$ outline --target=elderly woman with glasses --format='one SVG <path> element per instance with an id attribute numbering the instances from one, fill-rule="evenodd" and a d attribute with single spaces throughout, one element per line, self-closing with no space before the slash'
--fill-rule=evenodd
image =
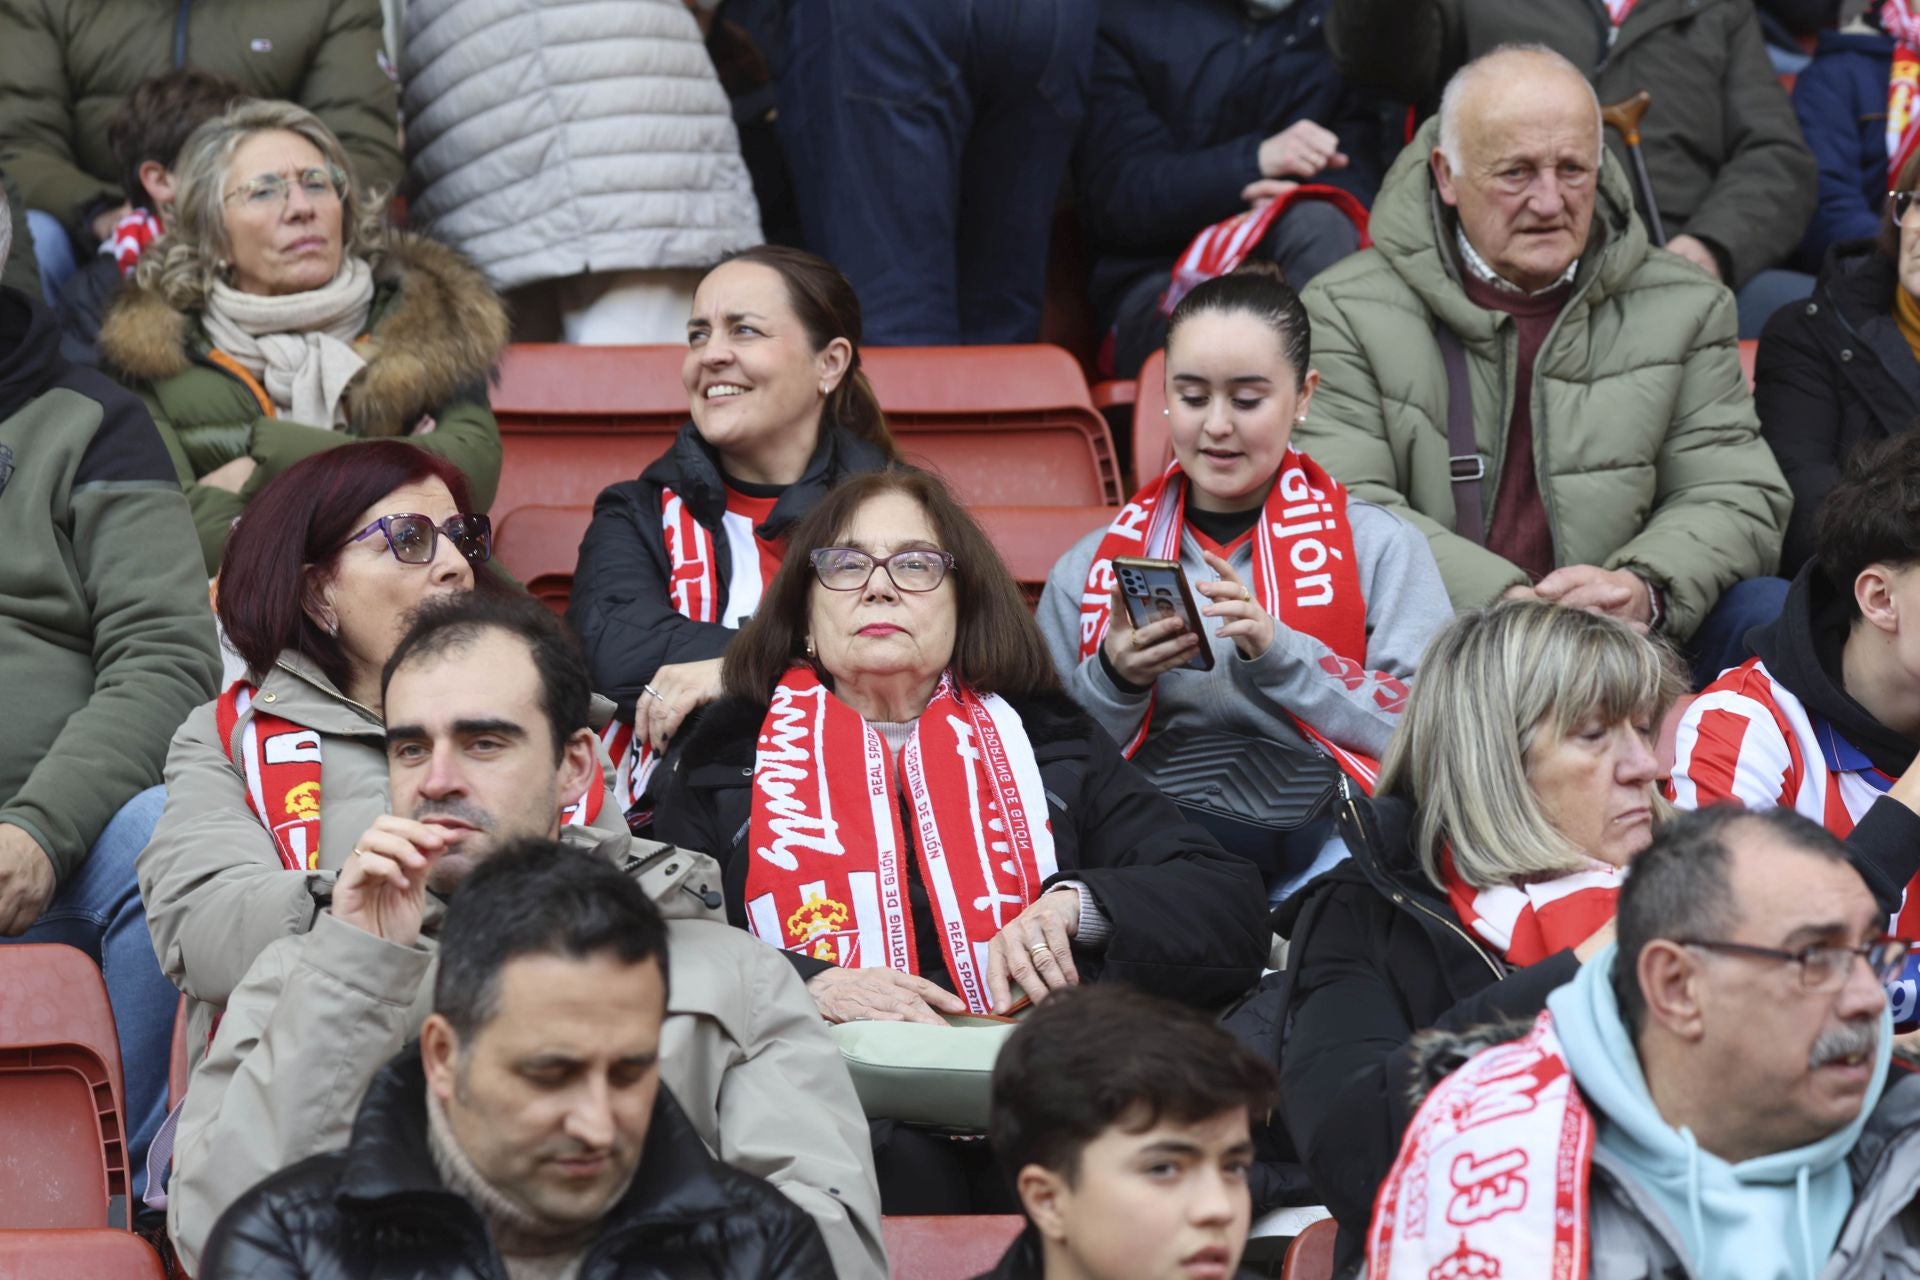
<path id="1" fill-rule="evenodd" d="M 1920 207 L 1920 151 L 1903 165 L 1885 201 L 1877 237 L 1836 243 L 1829 250 L 1812 296 L 1776 311 L 1761 335 L 1755 369 L 1755 402 L 1764 435 L 1792 489 L 1795 500 L 1783 547 L 1781 572 L 1790 576 L 1815 555 L 1815 515 L 1848 455 L 1859 447 L 1912 429 L 1920 417 Z"/>
<path id="2" fill-rule="evenodd" d="M 719 698 L 681 734 L 653 779 L 654 835 L 718 857 L 729 919 L 787 953 L 829 1022 L 872 1019 L 940 1024 L 942 1015 L 1000 1013 L 1081 981 L 1112 979 L 1208 1008 L 1230 1000 L 1257 979 L 1270 940 L 1261 883 L 1253 865 L 1226 854 L 1123 759 L 1114 743 L 1065 693 L 1019 590 L 983 532 L 934 478 L 893 467 L 844 480 L 792 530 L 788 553 L 757 611 L 726 650 Z M 966 1158 L 922 1143 L 910 1155 L 881 1144 L 882 1188 L 888 1213 L 970 1207 L 902 1198 L 935 1182 L 929 1162 Z M 895 1183 L 889 1150 L 913 1171 Z"/>
<path id="3" fill-rule="evenodd" d="M 99 344 L 105 366 L 141 394 L 162 432 L 194 510 L 209 573 L 218 565 L 229 528 L 259 490 L 294 462 L 335 445 L 377 438 L 405 438 L 451 462 L 464 477 L 480 511 L 491 503 L 502 447 L 486 394 L 487 375 L 509 336 L 504 307 L 479 271 L 454 251 L 421 237 L 382 229 L 382 208 L 357 187 L 341 144 L 313 114 L 288 102 L 241 100 L 189 136 L 175 167 L 176 198 L 166 235 L 149 249 L 103 322 Z"/>
<path id="4" fill-rule="evenodd" d="M 216 612 L 247 673 L 217 698 L 190 714 L 171 742 L 164 814 L 137 867 L 154 943 L 166 973 L 193 1000 L 193 1047 L 205 1047 L 210 1020 L 270 941 L 310 929 L 348 855 L 398 821 L 415 844 L 436 838 L 389 812 L 380 674 L 415 608 L 428 599 L 453 592 L 512 590 L 488 569 L 492 532 L 487 516 L 474 513 L 463 476 L 447 460 L 398 441 L 370 441 L 351 449 L 331 450 L 295 464 L 264 488 L 233 531 L 220 570 Z M 603 794 L 568 816 L 621 832 L 625 826 Z"/>

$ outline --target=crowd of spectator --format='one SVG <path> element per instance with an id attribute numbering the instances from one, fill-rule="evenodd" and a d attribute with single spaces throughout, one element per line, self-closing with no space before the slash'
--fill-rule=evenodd
<path id="1" fill-rule="evenodd" d="M 1233 1277 L 1257 1212 L 1324 1205 L 1343 1277 L 1920 1276 L 1920 695 L 1920 4 L 1904 0 L 637 0 L 633 2 L 0 0 L 0 702 L 0 942 L 64 942 L 99 963 L 121 1052 L 130 1221 L 182 1276 L 885 1276 L 888 1216 L 1023 1214 L 992 1279 Z M 1090 375 L 1163 372 L 1167 464 L 1063 551 L 1031 604 L 974 510 L 900 446 L 862 362 L 873 346 L 1033 342 L 1067 248 L 1083 253 Z M 500 569 L 490 514 L 506 463 L 488 388 L 512 342 L 684 343 L 685 426 L 642 473 L 603 476 L 562 618 Z"/>

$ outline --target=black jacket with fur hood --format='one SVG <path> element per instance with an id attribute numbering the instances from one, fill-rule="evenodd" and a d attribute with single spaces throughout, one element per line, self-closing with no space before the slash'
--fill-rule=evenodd
<path id="1" fill-rule="evenodd" d="M 1263 883 L 1254 865 L 1226 853 L 1123 758 L 1113 741 L 1062 693 L 1050 692 L 1007 698 L 1025 724 L 1048 800 L 1059 878 L 1084 883 L 1112 924 L 1112 938 L 1097 953 L 1075 947 L 1074 960 L 1083 978 L 1115 980 L 1194 1005 L 1218 1008 L 1255 983 L 1269 951 L 1269 931 Z M 745 928 L 745 886 L 749 860 L 747 840 L 756 744 L 767 709 L 765 703 L 730 696 L 708 706 L 677 742 L 652 781 L 654 837 L 712 853 L 720 862 L 730 922 Z M 920 975 L 945 987 L 952 985 L 917 855 L 906 861 Z M 804 979 L 829 966 L 823 961 L 788 953 Z M 904 812 L 902 826 L 912 844 L 913 820 Z"/>
<path id="2" fill-rule="evenodd" d="M 501 442 L 487 396 L 487 380 L 509 336 L 505 307 L 480 272 L 454 250 L 414 234 L 394 233 L 389 249 L 373 261 L 375 292 L 361 354 L 368 362 L 344 393 L 348 422 L 342 430 L 278 418 L 263 390 L 228 357 L 214 349 L 197 313 L 176 310 L 157 291 L 128 284 L 109 308 L 98 339 L 103 365 L 142 396 L 159 428 L 192 506 L 209 575 L 217 570 L 228 530 L 254 493 L 293 462 L 351 440 L 404 436 L 451 461 L 467 478 L 473 510 L 485 511 L 492 501 L 501 466 Z M 238 494 L 199 482 L 209 472 L 244 455 L 258 465 Z"/>

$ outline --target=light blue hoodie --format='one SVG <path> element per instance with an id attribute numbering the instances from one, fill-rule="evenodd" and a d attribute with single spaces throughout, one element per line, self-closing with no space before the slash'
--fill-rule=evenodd
<path id="1" fill-rule="evenodd" d="M 1611 945 L 1584 964 L 1575 980 L 1552 993 L 1546 1002 L 1575 1080 L 1597 1115 L 1597 1144 L 1625 1167 L 1677 1227 L 1695 1274 L 1707 1280 L 1814 1280 L 1832 1252 L 1854 1198 L 1846 1162 L 1884 1088 L 1891 1051 L 1891 1021 L 1884 1012 L 1873 1076 L 1860 1113 L 1849 1125 L 1811 1145 L 1733 1164 L 1701 1149 L 1689 1129 L 1669 1126 L 1654 1107 L 1633 1043 L 1623 1023 L 1610 982 L 1616 949 Z"/>

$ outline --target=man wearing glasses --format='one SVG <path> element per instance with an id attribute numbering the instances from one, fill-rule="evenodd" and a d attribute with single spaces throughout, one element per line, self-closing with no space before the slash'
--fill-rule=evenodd
<path id="1" fill-rule="evenodd" d="M 1884 934 L 1885 919 L 1841 842 L 1804 817 L 1782 809 L 1756 813 L 1722 805 L 1672 821 L 1636 862 L 1618 903 L 1618 941 L 1548 999 L 1548 1009 L 1524 1036 L 1479 1051 L 1426 1097 L 1382 1190 L 1369 1238 L 1369 1275 L 1380 1280 L 1416 1275 L 1643 1277 L 1873 1277 L 1911 1275 L 1920 1225 L 1920 1082 L 1904 1071 L 1890 1080 L 1891 1020 L 1883 985 L 1913 944 Z M 1475 1046 L 1462 1039 L 1430 1046 L 1429 1063 L 1452 1063 Z"/>

